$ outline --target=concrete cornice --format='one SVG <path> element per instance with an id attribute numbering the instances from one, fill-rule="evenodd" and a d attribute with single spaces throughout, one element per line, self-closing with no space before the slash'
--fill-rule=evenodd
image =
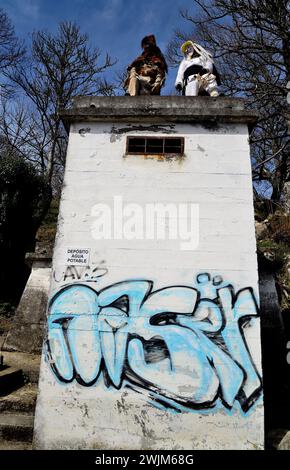
<path id="1" fill-rule="evenodd" d="M 80 96 L 74 98 L 72 109 L 60 109 L 60 115 L 66 127 L 73 122 L 99 121 L 106 122 L 118 122 L 122 121 L 139 122 L 185 122 L 232 123 L 245 123 L 252 126 L 257 122 L 258 114 L 256 110 L 245 109 L 244 104 L 244 100 L 239 98 L 221 97 L 214 98 L 210 97 L 161 96 L 138 96 L 134 97 L 126 96 L 102 97 L 98 96 Z"/>

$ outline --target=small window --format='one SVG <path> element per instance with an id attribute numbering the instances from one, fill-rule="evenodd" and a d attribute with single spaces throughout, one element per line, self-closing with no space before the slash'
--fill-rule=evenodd
<path id="1" fill-rule="evenodd" d="M 156 154 L 173 155 L 171 154 L 183 155 L 184 151 L 184 138 L 158 137 L 127 137 L 127 154 Z"/>

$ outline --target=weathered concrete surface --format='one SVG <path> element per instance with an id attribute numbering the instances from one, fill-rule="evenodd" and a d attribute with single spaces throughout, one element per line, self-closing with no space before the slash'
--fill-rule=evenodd
<path id="1" fill-rule="evenodd" d="M 33 423 L 34 419 L 34 414 L 37 392 L 37 385 L 28 383 L 23 386 L 13 391 L 7 395 L 0 397 L 0 450 L 32 450 Z"/>
<path id="2" fill-rule="evenodd" d="M 94 449 L 135 450 L 141 449 L 146 450 L 196 450 L 200 449 L 211 450 L 215 449 L 226 450 L 261 450 L 263 446 L 263 433 L 258 424 L 262 417 L 262 411 L 255 413 L 255 417 L 237 427 L 240 417 L 238 413 L 230 416 L 225 412 L 221 412 L 219 416 L 188 413 L 174 413 L 155 408 L 146 401 L 146 396 L 138 395 L 129 389 L 122 391 L 117 395 L 111 390 L 105 391 L 102 385 L 83 389 L 76 384 L 61 387 L 61 395 L 53 396 L 53 388 L 56 394 L 55 383 L 47 376 L 42 376 L 44 385 L 48 386 L 48 393 L 42 393 L 38 399 L 34 433 L 34 448 L 47 449 L 73 449 L 77 450 Z"/>
<path id="3" fill-rule="evenodd" d="M 8 440 L 1 440 L 0 445 L 0 450 L 3 451 L 17 451 L 22 450 L 20 451 L 27 450 L 32 450 L 32 446 L 31 442 L 14 441 Z"/>
<path id="4" fill-rule="evenodd" d="M 217 121 L 211 128 L 195 106 L 202 102 L 174 97 L 131 101 L 131 98 L 76 100 L 77 109 L 71 111 L 71 126 L 64 183 L 53 263 L 53 271 L 48 315 L 49 339 L 43 350 L 35 424 L 34 446 L 41 449 L 263 449 L 263 404 L 261 390 L 260 328 L 257 308 L 258 284 L 251 173 L 246 116 L 241 100 L 234 100 L 229 111 L 224 100 L 205 101 L 211 108 L 211 119 Z M 123 210 L 114 211 L 114 196 L 121 196 L 124 205 L 135 203 L 144 211 L 149 203 L 193 204 L 199 207 L 199 241 L 193 250 L 181 250 L 180 239 L 147 239 L 118 236 Z M 186 150 L 181 158 L 159 158 L 154 155 L 126 155 L 126 136 L 184 136 Z M 94 239 L 97 216 L 96 203 L 105 204 L 116 216 L 116 233 L 105 239 Z M 72 264 L 66 255 L 71 248 L 88 251 L 89 255 L 84 265 Z M 231 116 L 240 112 L 239 123 L 232 121 Z M 174 114 L 180 114 L 180 122 L 174 122 Z M 125 103 L 132 105 L 130 118 Z M 91 102 L 96 108 L 88 111 Z M 188 114 L 181 115 L 187 106 Z"/>
<path id="5" fill-rule="evenodd" d="M 265 446 L 266 450 L 275 450 L 275 451 L 279 450 L 279 446 L 281 442 L 286 435 L 289 429 L 277 428 L 272 430 L 265 436 Z"/>
<path id="6" fill-rule="evenodd" d="M 277 448 L 279 450 L 290 450 L 290 431 L 288 431 L 279 444 Z"/>
<path id="7" fill-rule="evenodd" d="M 24 377 L 31 383 L 38 383 L 41 355 L 39 354 L 34 354 L 18 352 L 13 352 L 3 351 L 2 353 L 4 357 L 4 363 L 16 369 L 20 368 L 23 372 Z"/>
<path id="8" fill-rule="evenodd" d="M 5 351 L 14 351 L 32 353 L 40 353 L 42 347 L 46 317 L 45 318 L 51 272 L 52 248 L 51 244 L 37 246 L 35 253 L 30 253 L 25 257 L 32 265 L 32 270 L 14 317 L 12 327 L 7 335 L 2 348 Z"/>
<path id="9" fill-rule="evenodd" d="M 0 412 L 9 412 L 34 413 L 38 388 L 36 384 L 27 383 L 20 388 L 5 396 L 0 397 Z"/>
<path id="10" fill-rule="evenodd" d="M 247 123 L 251 125 L 255 123 L 257 118 L 257 112 L 253 110 L 245 110 L 244 101 L 238 98 L 220 97 L 216 98 L 208 97 L 199 97 L 167 96 L 106 97 L 87 96 L 74 98 L 73 109 L 61 110 L 61 115 L 65 123 L 68 125 L 73 122 L 88 121 L 116 122 L 120 121 L 141 122 L 204 122 L 211 126 L 218 123 Z"/>
<path id="11" fill-rule="evenodd" d="M 18 413 L 7 413 L 5 412 L 0 414 L 0 438 L 6 440 L 27 442 L 31 441 L 33 433 L 33 415 L 22 414 Z"/>

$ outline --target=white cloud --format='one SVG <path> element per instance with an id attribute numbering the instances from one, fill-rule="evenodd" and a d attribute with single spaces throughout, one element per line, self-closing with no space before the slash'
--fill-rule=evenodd
<path id="1" fill-rule="evenodd" d="M 123 6 L 124 0 L 107 0 L 104 7 L 99 14 L 102 19 L 107 20 L 113 21 L 119 16 L 120 10 Z"/>

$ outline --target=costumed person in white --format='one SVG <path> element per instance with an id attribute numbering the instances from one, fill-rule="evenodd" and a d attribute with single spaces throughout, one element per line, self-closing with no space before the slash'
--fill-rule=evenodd
<path id="1" fill-rule="evenodd" d="M 178 91 L 182 91 L 182 94 L 188 96 L 197 96 L 200 94 L 208 95 L 215 97 L 219 95 L 217 88 L 220 83 L 219 75 L 214 65 L 212 55 L 201 46 L 189 40 L 181 46 L 181 51 L 185 57 L 180 64 L 175 84 L 175 86 Z"/>

